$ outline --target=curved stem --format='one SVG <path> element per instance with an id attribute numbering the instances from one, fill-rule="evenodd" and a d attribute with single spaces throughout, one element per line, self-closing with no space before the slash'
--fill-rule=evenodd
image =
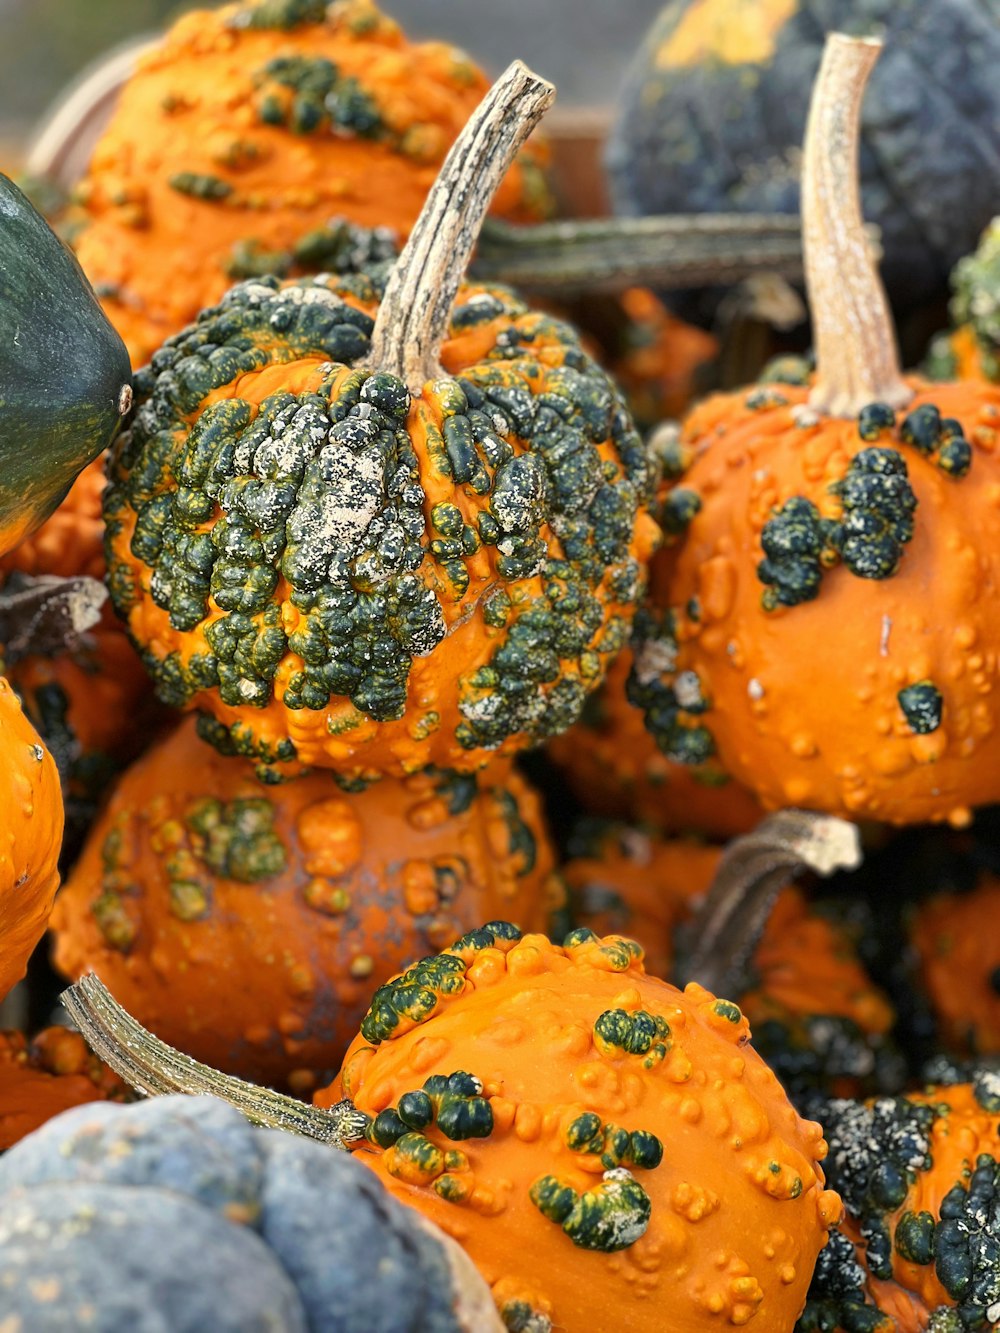
<path id="1" fill-rule="evenodd" d="M 831 416 L 850 417 L 875 400 L 900 408 L 910 400 L 913 392 L 902 378 L 891 315 L 882 283 L 865 241 L 858 177 L 858 154 L 861 103 L 867 79 L 881 51 L 881 40 L 832 34 L 827 39 L 807 122 L 802 183 L 802 213 L 804 258 L 817 361 L 817 376 L 809 405 Z"/>
<path id="2" fill-rule="evenodd" d="M 86 633 L 100 621 L 102 608 L 108 596 L 107 588 L 96 579 L 86 576 L 61 577 L 52 575 L 32 576 L 15 571 L 0 588 L 0 643 L 4 662 L 8 668 L 28 655 L 56 656 L 73 651 Z"/>
<path id="3" fill-rule="evenodd" d="M 426 382 L 440 376 L 439 354 L 447 333 L 450 311 L 493 196 L 521 146 L 553 101 L 555 88 L 516 60 L 494 84 L 451 148 L 387 284 L 372 335 L 367 366 L 399 376 L 416 397 Z"/>
<path id="4" fill-rule="evenodd" d="M 674 290 L 705 285 L 732 285 L 760 272 L 775 273 L 792 280 L 802 276 L 801 224 L 797 217 L 775 214 L 722 215 L 696 214 L 560 221 L 531 225 L 515 225 L 488 218 L 470 272 L 478 281 L 497 281 L 535 292 L 565 294 L 621 291 L 634 284 Z"/>
<path id="5" fill-rule="evenodd" d="M 711 888 L 688 934 L 693 944 L 683 964 L 683 981 L 695 980 L 718 995 L 739 986 L 740 974 L 758 944 L 779 891 L 795 876 L 807 870 L 825 877 L 841 869 L 855 869 L 862 861 L 857 827 L 839 818 L 798 810 L 783 810 L 764 819 L 753 832 L 731 841 L 720 861 Z"/>
<path id="6" fill-rule="evenodd" d="M 85 975 L 60 996 L 66 1011 L 96 1055 L 132 1087 L 146 1095 L 212 1095 L 235 1107 L 253 1124 L 293 1133 L 343 1149 L 363 1139 L 368 1118 L 347 1099 L 326 1110 L 215 1070 L 192 1059 L 153 1036 L 115 1001 L 94 973 Z"/>

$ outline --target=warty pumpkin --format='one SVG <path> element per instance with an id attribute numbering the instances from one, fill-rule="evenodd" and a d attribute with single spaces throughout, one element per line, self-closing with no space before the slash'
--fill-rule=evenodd
<path id="1" fill-rule="evenodd" d="M 926 369 L 931 378 L 983 379 L 995 383 L 1000 377 L 1000 238 L 1000 218 L 994 218 L 982 234 L 975 252 L 959 260 L 951 274 L 952 297 L 949 309 L 956 328 L 950 333 L 938 335 L 932 343 Z"/>
<path id="2" fill-rule="evenodd" d="M 862 119 L 860 171 L 865 214 L 880 230 L 885 256 L 883 268 L 894 309 L 906 313 L 946 295 L 948 269 L 974 246 L 979 233 L 1000 207 L 1000 186 L 991 136 L 981 130 L 1000 118 L 1000 92 L 992 72 L 1000 58 L 1000 34 L 994 6 L 974 0 L 827 0 L 820 11 L 803 0 L 667 0 L 635 57 L 623 83 L 607 152 L 614 207 L 626 214 L 797 212 L 800 198 L 800 135 L 826 32 L 884 35 L 888 51 L 873 76 Z M 714 308 L 716 300 L 701 303 L 702 314 Z"/>
<path id="3" fill-rule="evenodd" d="M 483 74 L 464 53 L 443 42 L 414 44 L 368 0 L 244 0 L 182 16 L 158 45 L 140 58 L 76 193 L 76 205 L 63 218 L 81 262 L 138 368 L 167 336 L 174 335 L 240 277 L 325 270 L 341 241 L 337 219 L 408 232 L 450 145 L 488 86 Z M 513 221 L 537 217 L 547 211 L 548 197 L 541 170 L 544 152 L 532 144 L 499 188 L 495 208 Z"/>
<path id="4" fill-rule="evenodd" d="M 1000 1054 L 1000 878 L 984 870 L 970 889 L 955 892 L 939 891 L 915 908 L 909 926 L 909 942 L 916 955 L 916 976 L 936 1022 L 939 1041 L 953 1052 L 974 1057 Z"/>
<path id="5" fill-rule="evenodd" d="M 64 813 L 58 772 L 53 760 L 22 711 L 21 704 L 7 680 L 0 675 L 0 999 L 23 977 L 29 956 L 43 934 L 59 881 L 57 865 L 63 829 Z"/>
<path id="6" fill-rule="evenodd" d="M 650 473 L 645 450 L 611 381 L 584 354 L 574 331 L 501 290 L 458 285 L 491 189 L 549 99 L 548 86 L 532 81 L 518 110 L 515 73 L 463 132 L 383 292 L 365 277 L 280 283 L 275 278 L 242 284 L 161 349 L 137 379 L 137 411 L 112 460 L 105 506 L 110 593 L 166 702 L 208 714 L 202 733 L 223 749 L 253 757 L 273 776 L 307 765 L 331 767 L 351 782 L 435 765 L 469 770 L 570 726 L 625 639 L 657 528 L 643 506 Z"/>
<path id="7" fill-rule="evenodd" d="M 837 1327 L 874 1333 L 968 1333 L 1000 1327 L 1000 1077 L 983 1072 L 970 1083 L 931 1087 L 917 1093 L 865 1103 L 833 1101 L 812 1108 L 822 1119 L 831 1146 L 826 1168 L 832 1184 L 843 1194 L 847 1216 L 820 1263 L 801 1330 L 805 1333 Z"/>
<path id="8" fill-rule="evenodd" d="M 4 1151 L 52 1118 L 71 1107 L 99 1100 L 126 1100 L 131 1094 L 126 1084 L 91 1053 L 81 1035 L 63 1027 L 48 1027 L 29 1040 L 25 1033 L 13 1031 L 0 1032 L 0 1152 Z"/>
<path id="9" fill-rule="evenodd" d="M 818 1087 L 829 1095 L 852 1096 L 897 1089 L 903 1081 L 903 1067 L 892 1036 L 893 1007 L 863 966 L 851 929 L 805 891 L 789 884 L 779 893 L 761 936 L 742 969 L 740 985 L 731 992 L 750 1025 L 754 1046 L 794 1098 Z M 600 934 L 613 933 L 634 937 L 644 949 L 644 965 L 652 975 L 676 981 L 675 964 L 684 964 L 685 932 L 720 869 L 720 848 L 652 836 L 632 827 L 593 823 L 580 827 L 570 842 L 571 857 L 559 870 L 568 887 L 573 921 Z"/>
<path id="10" fill-rule="evenodd" d="M 271 1083 L 303 1085 L 306 1070 L 335 1070 L 367 1006 L 372 990 L 415 957 L 445 944 L 487 917 L 505 914 L 527 929 L 542 929 L 547 909 L 546 883 L 555 865 L 536 794 L 505 764 L 476 777 L 428 771 L 402 780 L 388 779 L 359 793 L 342 793 L 329 772 L 318 771 L 277 787 L 260 785 L 249 761 L 224 757 L 198 739 L 191 718 L 129 769 L 110 796 L 59 896 L 51 922 L 56 967 L 71 980 L 93 967 L 135 1016 L 167 1042 L 230 1073 Z"/>
<path id="11" fill-rule="evenodd" d="M 7 1322 L 36 1333 L 58 1333 L 67 1328 L 96 1327 L 103 1333 L 206 1333 L 244 1333 L 265 1328 L 300 1333 L 503 1333 L 485 1285 L 459 1247 L 412 1211 L 402 1207 L 350 1157 L 285 1134 L 252 1128 L 238 1112 L 213 1099 L 170 1097 L 126 1107 L 98 1104 L 68 1110 L 0 1158 L 0 1280 Z"/>
<path id="12" fill-rule="evenodd" d="M 724 839 L 750 830 L 763 815 L 762 807 L 744 786 L 730 779 L 714 757 L 697 766 L 679 763 L 664 754 L 646 725 L 644 713 L 629 701 L 626 688 L 634 659 L 628 647 L 612 663 L 603 684 L 587 699 L 579 722 L 547 743 L 545 753 L 558 767 L 560 776 L 586 812 L 624 819 L 664 832 L 691 832 Z"/>
<path id="13" fill-rule="evenodd" d="M 678 418 L 687 410 L 696 394 L 699 377 L 719 353 L 719 342 L 715 337 L 673 315 L 652 290 L 633 286 L 622 293 L 620 302 L 625 321 L 619 346 L 611 367 L 613 375 L 623 390 L 629 407 L 640 428 L 650 429 L 665 421 Z"/>
<path id="14" fill-rule="evenodd" d="M 900 376 L 887 308 L 864 242 L 854 183 L 857 114 L 864 78 L 879 46 L 835 36 L 830 39 L 814 102 L 805 151 L 804 231 L 818 369 L 811 387 L 771 382 L 734 394 L 710 398 L 687 418 L 677 448 L 687 468 L 666 499 L 664 520 L 683 534 L 653 565 L 650 609 L 637 624 L 636 666 L 629 688 L 667 757 L 698 763 L 713 754 L 768 807 L 798 806 L 889 822 L 968 821 L 972 807 L 1000 799 L 1000 731 L 993 664 L 1000 645 L 995 599 L 1000 588 L 1000 549 L 988 536 L 995 531 L 1000 388 L 967 382 L 932 386 Z"/>
<path id="15" fill-rule="evenodd" d="M 109 444 L 131 404 L 130 368 L 124 345 L 104 315 L 76 260 L 12 181 L 0 173 L 0 295 L 8 336 L 0 352 L 0 384 L 4 385 L 0 419 L 0 557 L 40 525 L 63 498 L 79 473 Z"/>
<path id="16" fill-rule="evenodd" d="M 747 1024 L 737 1007 L 692 984 L 682 992 L 644 974 L 639 945 L 619 937 L 575 931 L 562 946 L 495 921 L 417 963 L 377 991 L 337 1081 L 310 1107 L 213 1072 L 159 1042 L 133 1021 L 93 976 L 83 978 L 62 998 L 92 1044 L 146 1093 L 213 1090 L 258 1123 L 273 1124 L 355 1152 L 394 1194 L 457 1239 L 487 1280 L 507 1330 L 660 1330 L 668 1307 L 672 1333 L 746 1324 L 757 1318 L 762 1328 L 790 1328 L 803 1303 L 817 1254 L 841 1211 L 838 1197 L 822 1187 L 822 1129 L 798 1117 L 772 1073 L 749 1046 Z"/>

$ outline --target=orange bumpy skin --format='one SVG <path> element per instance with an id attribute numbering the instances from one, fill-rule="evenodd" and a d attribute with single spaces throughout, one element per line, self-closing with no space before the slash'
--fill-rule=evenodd
<path id="1" fill-rule="evenodd" d="M 487 79 L 465 54 L 444 42 L 409 44 L 396 24 L 365 0 L 325 4 L 307 0 L 262 0 L 185 14 L 138 66 L 76 192 L 78 206 L 66 218 L 78 257 L 136 366 L 144 364 L 163 340 L 216 301 L 235 279 L 269 272 L 318 271 L 331 264 L 332 218 L 409 232 L 448 148 L 488 88 Z M 541 169 L 544 153 L 534 145 L 526 149 L 500 189 L 493 209 L 512 221 L 537 220 L 549 207 Z"/>
<path id="2" fill-rule="evenodd" d="M 24 714 L 19 701 L 8 681 L 0 676 L 0 999 L 23 977 L 29 956 L 44 932 L 59 881 L 57 865 L 63 830 L 63 804 L 58 773 L 55 763 Z"/>
<path id="3" fill-rule="evenodd" d="M 349 794 L 338 789 L 330 773 L 316 773 L 277 787 L 261 786 L 248 762 L 224 758 L 198 739 L 192 718 L 129 770 L 121 780 L 57 901 L 53 919 L 56 966 L 71 979 L 92 967 L 124 1006 L 163 1039 L 207 1063 L 247 1078 L 284 1083 L 296 1070 L 336 1068 L 376 986 L 427 948 L 438 948 L 487 915 L 501 912 L 536 930 L 546 919 L 545 887 L 554 863 L 536 796 L 506 765 L 480 779 L 428 773 Z"/>
<path id="4" fill-rule="evenodd" d="M 590 812 L 643 824 L 663 832 L 695 832 L 726 839 L 751 830 L 763 816 L 763 809 L 746 788 L 728 778 L 718 764 L 711 761 L 694 767 L 672 761 L 661 751 L 645 723 L 642 711 L 629 702 L 625 689 L 633 658 L 627 648 L 615 659 L 603 684 L 590 698 L 579 723 L 548 743 L 546 752 L 559 767 L 573 795 Z"/>
<path id="5" fill-rule="evenodd" d="M 327 1106 L 345 1094 L 373 1118 L 368 1138 L 385 1151 L 358 1154 L 396 1196 L 427 1215 L 462 1244 L 490 1284 L 509 1327 L 557 1328 L 572 1333 L 617 1329 L 681 1333 L 748 1325 L 790 1330 L 803 1303 L 815 1259 L 840 1211 L 838 1197 L 822 1187 L 822 1129 L 797 1117 L 773 1075 L 748 1045 L 748 1028 L 738 1009 L 692 984 L 683 992 L 645 975 L 637 944 L 576 931 L 562 947 L 495 922 L 414 968 L 378 993 L 336 1083 L 315 1099 Z"/>
<path id="6" fill-rule="evenodd" d="M 894 1320 L 896 1333 L 922 1333 L 930 1327 L 963 1332 L 996 1328 L 1000 1320 L 1000 1268 L 995 1260 L 1000 1239 L 1000 1078 L 981 1072 L 973 1083 L 931 1087 L 920 1093 L 868 1103 L 833 1102 L 823 1114 L 830 1142 L 829 1174 L 842 1191 L 847 1211 L 842 1230 L 853 1242 L 865 1276 L 864 1291 L 877 1310 Z M 875 1327 L 865 1322 L 850 1327 Z"/>
<path id="7" fill-rule="evenodd" d="M 968 821 L 971 807 L 1000 800 L 1000 735 L 995 660 L 1000 647 L 1000 549 L 991 537 L 1000 521 L 1000 387 L 968 384 L 919 385 L 913 403 L 895 415 L 881 403 L 865 408 L 856 421 L 819 418 L 806 405 L 807 387 L 771 383 L 739 394 L 711 398 L 688 417 L 679 445 L 682 480 L 667 497 L 664 523 L 685 535 L 653 565 L 652 602 L 631 686 L 668 754 L 694 761 L 712 752 L 769 807 L 798 806 L 891 822 Z"/>
<path id="8" fill-rule="evenodd" d="M 21 1032 L 0 1032 L 0 1153 L 56 1115 L 71 1107 L 99 1100 L 126 1100 L 130 1094 L 128 1087 L 90 1052 L 82 1036 L 65 1028 L 49 1027 L 30 1040 Z"/>
<path id="9" fill-rule="evenodd" d="M 984 872 L 973 889 L 967 892 L 943 893 L 930 899 L 917 910 L 910 933 L 911 943 L 919 958 L 919 974 L 945 1044 L 962 1055 L 991 1055 L 1000 1053 L 1000 879 Z"/>
<path id="10" fill-rule="evenodd" d="M 747 969 L 747 987 L 736 997 L 750 1024 L 755 1046 L 792 1094 L 819 1086 L 830 1095 L 847 1096 L 896 1087 L 901 1071 L 894 1045 L 888 1039 L 896 1017 L 886 997 L 872 982 L 861 963 L 849 929 L 817 911 L 799 889 L 790 886 L 781 892 Z M 633 828 L 610 826 L 589 835 L 585 826 L 572 841 L 578 854 L 560 869 L 570 895 L 573 919 L 599 934 L 618 933 L 634 937 L 643 947 L 648 972 L 669 978 L 674 962 L 674 931 L 689 919 L 713 880 L 721 853 L 719 849 L 651 837 Z"/>
<path id="11" fill-rule="evenodd" d="M 569 727 L 625 641 L 659 531 L 644 506 L 649 479 L 648 457 L 612 383 L 584 354 L 571 327 L 529 309 L 507 290 L 462 286 L 441 360 L 446 373 L 413 398 L 396 375 L 351 367 L 365 358 L 379 295 L 367 278 L 326 278 L 290 284 L 244 283 L 164 348 L 136 380 L 138 410 L 113 457 L 105 500 L 110 592 L 166 703 L 213 714 L 212 742 L 290 776 L 306 765 L 333 768 L 352 780 L 414 772 L 428 765 L 470 771 Z"/>

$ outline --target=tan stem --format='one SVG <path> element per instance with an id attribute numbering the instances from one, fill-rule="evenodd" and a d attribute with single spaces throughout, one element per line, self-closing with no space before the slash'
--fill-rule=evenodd
<path id="1" fill-rule="evenodd" d="M 100 582 L 87 576 L 64 577 L 51 575 L 32 576 L 14 572 L 0 588 L 0 643 L 5 664 L 8 668 L 27 656 L 59 656 L 73 651 L 100 620 L 102 607 L 108 596 L 106 587 Z"/>
<path id="2" fill-rule="evenodd" d="M 865 85 L 881 49 L 881 40 L 832 34 L 827 39 L 810 107 L 805 140 L 802 186 L 803 251 L 818 370 L 809 405 L 830 416 L 851 417 L 874 400 L 899 408 L 909 402 L 913 392 L 902 378 L 891 315 L 885 291 L 866 242 L 860 199 L 858 161 L 861 106 Z"/>
<path id="3" fill-rule="evenodd" d="M 387 284 L 372 335 L 367 366 L 400 377 L 416 397 L 427 382 L 440 376 L 439 352 L 446 337 L 451 309 L 493 196 L 523 143 L 554 100 L 555 88 L 515 60 L 494 84 L 451 148 Z"/>
<path id="4" fill-rule="evenodd" d="M 713 883 L 690 931 L 691 947 L 682 965 L 683 981 L 695 980 L 717 994 L 739 984 L 739 976 L 760 940 L 778 892 L 796 876 L 808 871 L 825 877 L 839 870 L 856 868 L 862 859 L 857 827 L 838 818 L 799 810 L 784 810 L 767 817 L 750 833 L 732 841 L 721 858 Z"/>
<path id="5" fill-rule="evenodd" d="M 343 1149 L 363 1139 L 367 1117 L 346 1100 L 328 1109 L 316 1108 L 297 1099 L 219 1072 L 179 1052 L 148 1032 L 114 1000 L 107 988 L 91 972 L 65 991 L 60 998 L 67 1012 L 97 1056 L 132 1087 L 146 1095 L 212 1095 L 234 1106 L 253 1124 L 293 1133 Z"/>

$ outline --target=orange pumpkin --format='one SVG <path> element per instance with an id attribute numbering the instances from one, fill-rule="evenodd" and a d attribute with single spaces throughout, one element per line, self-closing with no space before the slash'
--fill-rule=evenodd
<path id="1" fill-rule="evenodd" d="M 64 219 L 81 263 L 137 367 L 145 363 L 162 341 L 218 300 L 233 280 L 270 273 L 315 272 L 331 266 L 346 237 L 337 219 L 409 231 L 451 143 L 487 88 L 486 79 L 464 53 L 441 41 L 414 45 L 368 0 L 244 0 L 182 16 L 157 47 L 142 58 L 76 192 L 77 205 Z M 497 212 L 514 221 L 536 218 L 548 210 L 548 196 L 539 167 L 545 155 L 533 146 L 512 169 L 496 200 Z"/>
<path id="2" fill-rule="evenodd" d="M 651 475 L 647 454 L 612 382 L 583 354 L 575 330 L 529 309 L 507 290 L 459 284 L 493 185 L 552 94 L 527 78 L 533 115 L 494 92 L 466 128 L 401 257 L 381 291 L 365 276 L 243 283 L 163 348 L 136 380 L 137 411 L 110 465 L 106 503 L 110 592 L 166 703 L 212 714 L 209 737 L 226 750 L 255 757 L 273 773 L 293 774 L 304 765 L 333 768 L 349 779 L 408 774 L 429 765 L 472 771 L 569 726 L 625 641 L 658 532 L 644 505 Z M 482 153 L 490 116 L 509 152 Z"/>
<path id="3" fill-rule="evenodd" d="M 63 829 L 63 805 L 57 766 L 23 713 L 20 702 L 7 680 L 0 676 L 0 999 L 23 977 L 29 956 L 44 932 L 59 880 L 57 865 Z"/>
<path id="4" fill-rule="evenodd" d="M 910 931 L 910 943 L 917 953 L 920 982 L 937 1022 L 939 1035 L 951 1050 L 972 1056 L 1000 1054 L 1000 878 L 984 872 L 968 892 L 934 894 L 915 911 Z"/>
<path id="5" fill-rule="evenodd" d="M 64 1110 L 96 1100 L 126 1100 L 129 1095 L 128 1087 L 90 1052 L 82 1036 L 63 1027 L 49 1027 L 30 1040 L 21 1032 L 0 1032 L 0 1153 Z"/>
<path id="6" fill-rule="evenodd" d="M 641 427 L 650 428 L 679 417 L 686 411 L 695 395 L 698 376 L 718 354 L 720 344 L 713 336 L 673 315 L 652 292 L 644 288 L 630 288 L 622 294 L 620 301 L 626 320 L 622 348 L 612 365 L 612 372 L 624 392 L 630 409 Z"/>
<path id="7" fill-rule="evenodd" d="M 92 967 L 143 1024 L 196 1058 L 245 1077 L 285 1083 L 297 1070 L 335 1068 L 376 986 L 415 956 L 440 946 L 490 915 L 509 915 L 529 929 L 542 928 L 547 907 L 546 884 L 554 864 L 536 796 L 506 765 L 477 779 L 430 772 L 350 793 L 340 790 L 331 774 L 320 771 L 281 786 L 261 786 L 247 761 L 223 757 L 198 739 L 192 718 L 126 772 L 96 824 L 57 902 L 52 921 L 55 966 L 71 979 Z"/>
<path id="8" fill-rule="evenodd" d="M 898 1087 L 903 1070 L 891 1034 L 894 1023 L 892 1005 L 863 969 L 850 929 L 814 906 L 804 892 L 790 885 L 780 893 L 747 969 L 746 981 L 736 998 L 751 1027 L 755 1047 L 794 1096 L 818 1086 L 831 1095 L 848 1096 Z M 722 852 L 717 848 L 651 837 L 633 828 L 611 826 L 578 833 L 571 845 L 577 854 L 561 868 L 575 921 L 599 933 L 623 933 L 635 938 L 642 946 L 648 971 L 669 978 L 675 961 L 674 932 L 690 918 L 713 881 Z"/>
<path id="9" fill-rule="evenodd" d="M 846 1327 L 918 1333 L 937 1328 L 961 1333 L 996 1328 L 1000 1322 L 1000 1136 L 1000 1089 L 996 1075 L 980 1074 L 972 1083 L 931 1087 L 919 1093 L 869 1103 L 835 1102 L 820 1110 L 830 1142 L 829 1175 L 843 1194 L 847 1212 L 841 1234 L 853 1243 L 853 1250 L 837 1242 L 843 1288 L 848 1288 L 860 1262 L 869 1321 L 845 1323 Z M 825 1276 L 835 1288 L 839 1275 L 833 1271 Z"/>
<path id="10" fill-rule="evenodd" d="M 997 527 L 999 387 L 969 383 L 929 385 L 900 378 L 885 300 L 864 244 L 854 178 L 857 106 L 878 43 L 833 37 L 817 87 L 805 152 L 804 229 L 818 368 L 813 388 L 773 383 L 706 401 L 685 422 L 679 449 L 691 464 L 666 501 L 666 521 L 684 534 L 653 566 L 652 609 L 642 626 L 632 690 L 666 754 L 696 763 L 712 753 L 768 807 L 798 806 L 895 823 L 969 820 L 971 807 L 1000 800 L 1000 726 L 993 665 L 1000 648 L 1000 546 L 987 538 Z"/>
<path id="11" fill-rule="evenodd" d="M 722 839 L 750 830 L 764 814 L 760 805 L 745 787 L 730 779 L 714 760 L 695 766 L 674 762 L 663 753 L 646 726 L 642 711 L 629 702 L 625 689 L 633 659 L 627 648 L 614 661 L 603 684 L 589 699 L 579 723 L 548 743 L 546 752 L 557 765 L 566 784 L 586 811 L 643 824 L 663 832 L 697 832 Z"/>
<path id="12" fill-rule="evenodd" d="M 488 1282 L 510 1328 L 659 1330 L 687 1333 L 757 1320 L 761 1328 L 789 1330 L 802 1306 L 814 1261 L 839 1210 L 837 1197 L 824 1189 L 819 1163 L 825 1150 L 819 1126 L 798 1119 L 774 1076 L 749 1046 L 747 1023 L 736 1007 L 693 984 L 682 992 L 645 974 L 637 944 L 577 930 L 563 947 L 495 922 L 420 963 L 378 991 L 335 1084 L 315 1099 L 327 1107 L 345 1095 L 373 1118 L 360 1159 L 402 1200 L 425 1214 L 461 1243 Z"/>

